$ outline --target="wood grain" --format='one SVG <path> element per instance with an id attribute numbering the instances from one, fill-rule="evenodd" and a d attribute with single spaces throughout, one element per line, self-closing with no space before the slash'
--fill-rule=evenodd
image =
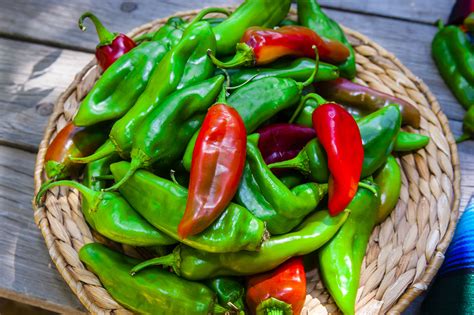
<path id="1" fill-rule="evenodd" d="M 57 312 L 76 313 L 83 310 L 82 306 L 74 295 L 70 291 L 51 261 L 50 257 L 39 230 L 34 223 L 31 206 L 31 201 L 33 193 L 33 175 L 35 155 L 27 152 L 12 148 L 0 146 L 0 236 L 0 273 L 1 277 L 0 286 L 0 296 L 52 310 Z"/>

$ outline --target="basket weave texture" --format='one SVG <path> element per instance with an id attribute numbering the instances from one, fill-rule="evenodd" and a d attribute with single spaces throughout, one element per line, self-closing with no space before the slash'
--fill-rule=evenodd
<path id="1" fill-rule="evenodd" d="M 459 162 L 456 146 L 445 115 L 441 111 L 439 104 L 424 83 L 399 62 L 396 57 L 358 32 L 343 28 L 356 51 L 357 71 L 357 82 L 409 101 L 416 104 L 421 114 L 421 126 L 419 130 L 407 128 L 410 132 L 418 132 L 430 136 L 431 140 L 427 147 L 412 154 L 403 155 L 398 158 L 402 171 L 402 186 L 400 199 L 396 208 L 388 218 L 373 231 L 362 267 L 360 286 L 358 293 L 356 312 L 362 314 L 397 314 L 404 310 L 412 300 L 425 290 L 439 268 L 444 258 L 444 253 L 452 237 L 457 219 L 460 195 L 460 179 Z M 96 241 L 105 243 L 132 256 L 140 256 L 140 252 L 131 247 L 115 244 L 93 232 L 85 222 L 81 209 L 80 196 L 76 190 L 58 186 L 47 193 L 44 206 L 40 207 L 33 205 L 35 222 L 41 230 L 51 257 L 57 268 L 74 293 L 90 313 L 98 314 L 114 313 L 121 314 L 129 313 L 111 297 L 94 274 L 88 271 L 78 258 L 78 251 L 85 244 Z M 37 158 L 34 177 L 36 194 L 45 179 L 44 170 L 44 158 L 47 147 L 58 131 L 71 121 L 81 101 L 96 82 L 100 74 L 95 59 L 76 75 L 72 83 L 58 100 L 42 140 Z M 307 297 L 302 314 L 337 314 L 338 310 L 319 278 L 317 269 L 307 272 Z M 157 29 L 166 22 L 167 18 L 162 18 L 135 29 L 128 35 L 137 36 Z M 189 11 L 175 14 L 184 18 L 193 18 L 199 11 Z M 291 11 L 288 18 L 296 20 L 296 11 Z"/>

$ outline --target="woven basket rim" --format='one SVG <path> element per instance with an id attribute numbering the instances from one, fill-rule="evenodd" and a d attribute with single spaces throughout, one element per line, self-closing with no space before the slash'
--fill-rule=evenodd
<path id="1" fill-rule="evenodd" d="M 388 312 L 394 314 L 398 314 L 405 310 L 414 299 L 426 290 L 444 260 L 444 254 L 453 236 L 458 217 L 461 192 L 460 187 L 460 166 L 457 147 L 446 116 L 442 111 L 438 101 L 423 81 L 415 75 L 406 67 L 393 54 L 364 35 L 342 25 L 344 32 L 349 35 L 376 49 L 378 54 L 391 60 L 416 86 L 427 98 L 433 113 L 440 121 L 442 130 L 448 142 L 454 175 L 453 180 L 453 189 L 454 193 L 451 208 L 449 224 L 445 234 L 438 243 L 434 254 L 426 268 L 422 277 L 410 286 L 398 299 Z M 90 312 L 94 312 L 94 303 L 81 289 L 76 280 L 71 275 L 64 258 L 58 250 L 54 238 L 51 234 L 51 227 L 45 213 L 45 206 L 36 206 L 33 198 L 33 206 L 35 222 L 41 231 L 53 262 L 63 278 L 80 301 Z M 44 157 L 50 140 L 54 131 L 58 117 L 62 115 L 64 111 L 62 106 L 75 90 L 81 79 L 97 65 L 94 57 L 81 71 L 77 73 L 73 81 L 59 97 L 55 104 L 54 110 L 50 117 L 41 142 L 39 148 L 35 165 L 34 182 L 34 191 L 36 196 L 43 181 Z M 159 18 L 135 28 L 127 34 L 132 37 L 165 22 L 171 16 L 189 17 L 197 14 L 201 9 L 196 10 L 181 11 L 164 18 Z M 234 11 L 235 6 L 220 6 Z M 296 9 L 290 9 L 290 15 L 296 15 Z"/>

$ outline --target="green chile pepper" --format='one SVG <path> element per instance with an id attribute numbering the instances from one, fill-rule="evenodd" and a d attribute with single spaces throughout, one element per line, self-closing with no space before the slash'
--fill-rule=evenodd
<path id="1" fill-rule="evenodd" d="M 300 185 L 303 181 L 304 178 L 299 174 L 294 172 L 290 172 L 286 173 L 286 172 L 280 176 L 279 177 L 280 181 L 287 187 L 291 189 L 298 185 Z"/>
<path id="2" fill-rule="evenodd" d="M 244 299 L 245 297 L 245 288 L 242 282 L 238 278 L 228 277 L 218 277 L 204 281 L 204 284 L 208 286 L 211 290 L 215 292 L 217 296 L 219 304 L 224 307 L 230 307 L 235 309 L 239 311 L 244 315 L 245 305 Z"/>
<path id="3" fill-rule="evenodd" d="M 90 243 L 82 247 L 79 252 L 79 258 L 93 273 L 97 275 L 103 285 L 115 300 L 128 309 L 139 314 L 187 314 L 191 315 L 200 314 L 206 315 L 211 314 L 224 314 L 227 310 L 217 304 L 215 294 L 203 284 L 184 280 L 163 269 L 148 270 L 134 277 L 129 274 L 130 268 L 137 264 L 139 260 L 120 254 L 98 243 Z"/>
<path id="4" fill-rule="evenodd" d="M 77 189 L 87 201 L 87 207 L 83 208 L 84 217 L 92 228 L 104 236 L 116 242 L 133 246 L 144 246 L 167 245 L 176 243 L 175 240 L 164 233 L 156 229 L 151 225 L 131 207 L 123 197 L 116 193 L 104 192 L 95 191 L 77 182 L 68 180 L 63 180 L 44 185 L 37 195 L 36 198 L 37 205 L 46 191 L 53 187 L 60 186 L 67 186 Z"/>
<path id="5" fill-rule="evenodd" d="M 298 10 L 298 20 L 300 24 L 313 30 L 321 36 L 328 39 L 337 40 L 344 44 L 350 50 L 350 55 L 346 61 L 343 64 L 339 65 L 340 75 L 352 80 L 355 76 L 356 72 L 355 53 L 353 48 L 347 39 L 343 31 L 337 22 L 328 17 L 322 10 L 316 0 L 297 0 Z"/>
<path id="6" fill-rule="evenodd" d="M 324 98 L 319 95 L 315 93 L 311 93 L 306 95 L 301 101 L 300 105 L 295 112 L 293 116 L 290 120 L 290 123 L 294 123 L 311 128 L 313 127 L 312 119 L 312 115 L 317 106 L 324 104 L 328 102 Z"/>
<path id="7" fill-rule="evenodd" d="M 251 212 L 258 218 L 266 222 L 267 228 L 272 235 L 283 234 L 288 232 L 300 223 L 311 212 L 316 209 L 317 205 L 326 194 L 328 188 L 327 184 L 308 183 L 296 186 L 292 189 L 287 188 L 271 171 L 266 164 L 257 146 L 259 135 L 253 134 L 247 138 L 247 158 L 243 176 L 239 187 L 236 194 L 236 200 Z"/>
<path id="8" fill-rule="evenodd" d="M 305 58 L 301 58 L 291 61 L 282 61 L 271 64 L 271 68 L 253 68 L 229 71 L 230 77 L 230 82 L 231 86 L 236 86 L 244 83 L 250 80 L 255 80 L 267 77 L 273 77 L 290 78 L 299 81 L 306 81 L 312 74 L 316 65 L 315 61 L 313 59 Z M 322 62 L 320 61 L 318 71 L 315 78 L 315 82 L 333 80 L 339 78 L 339 71 L 336 66 Z"/>
<path id="9" fill-rule="evenodd" d="M 238 205 L 231 203 L 221 215 L 213 224 L 200 234 L 183 239 L 179 239 L 177 232 L 178 225 L 184 214 L 187 200 L 187 189 L 144 170 L 139 170 L 126 182 L 119 188 L 120 192 L 133 207 L 150 223 L 174 239 L 193 247 L 208 252 L 230 252 L 242 250 L 254 251 L 259 249 L 267 234 L 264 223 L 255 217 L 246 209 Z M 122 161 L 111 165 L 111 171 L 117 182 L 130 170 L 130 163 Z"/>
<path id="10" fill-rule="evenodd" d="M 236 48 L 236 44 L 239 43 L 245 31 L 251 26 L 272 27 L 277 25 L 285 18 L 289 11 L 291 2 L 290 0 L 245 0 L 228 18 L 213 29 L 217 44 L 217 55 L 229 55 L 234 53 Z"/>
<path id="11" fill-rule="evenodd" d="M 382 223 L 393 210 L 397 204 L 400 195 L 401 187 L 401 171 L 397 161 L 393 156 L 389 156 L 385 165 L 374 174 L 374 182 L 378 185 L 379 189 L 380 199 L 380 206 L 377 211 L 376 224 Z"/>
<path id="12" fill-rule="evenodd" d="M 127 53 L 124 57 L 117 60 L 104 72 L 92 89 L 81 103 L 78 111 L 73 121 L 76 126 L 89 126 L 103 121 L 117 119 L 123 116 L 135 103 L 146 87 L 152 73 L 158 63 L 165 55 L 171 47 L 176 45 L 182 36 L 184 21 L 180 18 L 175 17 L 168 20 L 166 24 L 156 33 L 150 42 L 144 43 L 136 47 Z"/>
<path id="13" fill-rule="evenodd" d="M 401 127 L 401 116 L 400 111 L 397 105 L 389 105 L 357 121 L 361 135 L 364 148 L 364 158 L 361 178 L 364 178 L 374 173 L 379 167 L 383 165 L 392 151 Z M 327 182 L 329 174 L 327 168 L 327 158 L 324 150 L 316 139 L 310 141 L 296 157 L 290 160 L 270 164 L 268 168 L 293 168 L 315 181 L 321 183 Z"/>
<path id="14" fill-rule="evenodd" d="M 329 241 L 337 232 L 346 220 L 349 212 L 345 211 L 336 216 L 330 216 L 327 209 L 310 214 L 296 230 L 284 235 L 275 236 L 264 242 L 258 252 L 240 251 L 242 252 L 216 254 L 200 251 L 187 246 L 180 245 L 176 247 L 172 254 L 148 260 L 134 267 L 130 272 L 135 273 L 147 267 L 154 265 L 171 266 L 175 273 L 186 279 L 193 280 L 199 280 L 208 279 L 219 276 L 225 276 L 252 275 L 273 269 L 291 257 L 305 255 L 315 251 Z"/>
<path id="15" fill-rule="evenodd" d="M 424 135 L 402 131 L 400 131 L 396 139 L 395 144 L 393 150 L 399 152 L 404 152 L 417 150 L 425 147 L 429 143 L 430 137 Z"/>
<path id="16" fill-rule="evenodd" d="M 465 115 L 463 122 L 463 134 L 458 140 L 457 138 L 457 142 L 461 142 L 470 138 L 474 138 L 474 106 L 471 106 Z"/>
<path id="17" fill-rule="evenodd" d="M 350 315 L 355 313 L 355 304 L 357 291 L 359 286 L 360 272 L 362 262 L 365 255 L 368 242 L 374 226 L 380 201 L 378 197 L 372 192 L 365 188 L 359 187 L 358 191 L 351 203 L 347 207 L 351 212 L 346 222 L 332 239 L 319 250 L 318 255 L 321 275 L 325 286 L 343 314 Z"/>
<path id="18" fill-rule="evenodd" d="M 117 189 L 138 169 L 151 167 L 155 162 L 159 163 L 159 167 L 164 169 L 171 167 L 183 154 L 187 144 L 192 136 L 199 128 L 203 121 L 208 109 L 214 102 L 221 91 L 224 80 L 224 76 L 217 76 L 194 85 L 189 86 L 175 92 L 166 98 L 161 105 L 156 108 L 146 116 L 137 128 L 133 138 L 133 142 L 131 152 L 131 167 L 128 174 L 107 190 L 113 190 Z M 176 136 L 171 137 L 172 133 Z M 179 128 L 177 132 L 175 128 Z"/>

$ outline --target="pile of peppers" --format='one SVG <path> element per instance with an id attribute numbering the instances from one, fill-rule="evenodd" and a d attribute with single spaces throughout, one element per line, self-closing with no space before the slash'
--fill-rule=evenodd
<path id="1" fill-rule="evenodd" d="M 152 259 L 144 260 L 129 257 L 100 243 L 88 243 L 79 251 L 79 258 L 118 303 L 137 314 L 301 314 L 307 294 L 304 258 L 316 258 L 324 284 L 343 314 L 354 314 L 361 266 L 373 228 L 385 220 L 397 205 L 401 187 L 401 173 L 397 157 L 428 145 L 429 137 L 418 133 L 403 131 L 402 126 L 420 127 L 420 112 L 411 103 L 352 82 L 356 74 L 354 50 L 339 25 L 325 14 L 315 0 L 298 0 L 298 23 L 286 20 L 291 0 L 246 0 L 231 14 L 224 9 L 207 8 L 189 22 L 174 16 L 156 32 L 132 38 L 108 31 L 95 15 L 86 11 L 78 21 L 84 31 L 84 19 L 92 19 L 98 33 L 97 60 L 103 73 L 81 104 L 73 120 L 57 133 L 46 152 L 45 161 L 46 180 L 35 199 L 39 205 L 52 187 L 65 186 L 77 189 L 82 196 L 82 212 L 89 226 L 103 237 L 115 242 L 139 248 Z M 455 73 L 468 81 L 470 75 L 462 68 Z M 206 18 L 207 13 L 223 13 L 226 18 Z"/>

